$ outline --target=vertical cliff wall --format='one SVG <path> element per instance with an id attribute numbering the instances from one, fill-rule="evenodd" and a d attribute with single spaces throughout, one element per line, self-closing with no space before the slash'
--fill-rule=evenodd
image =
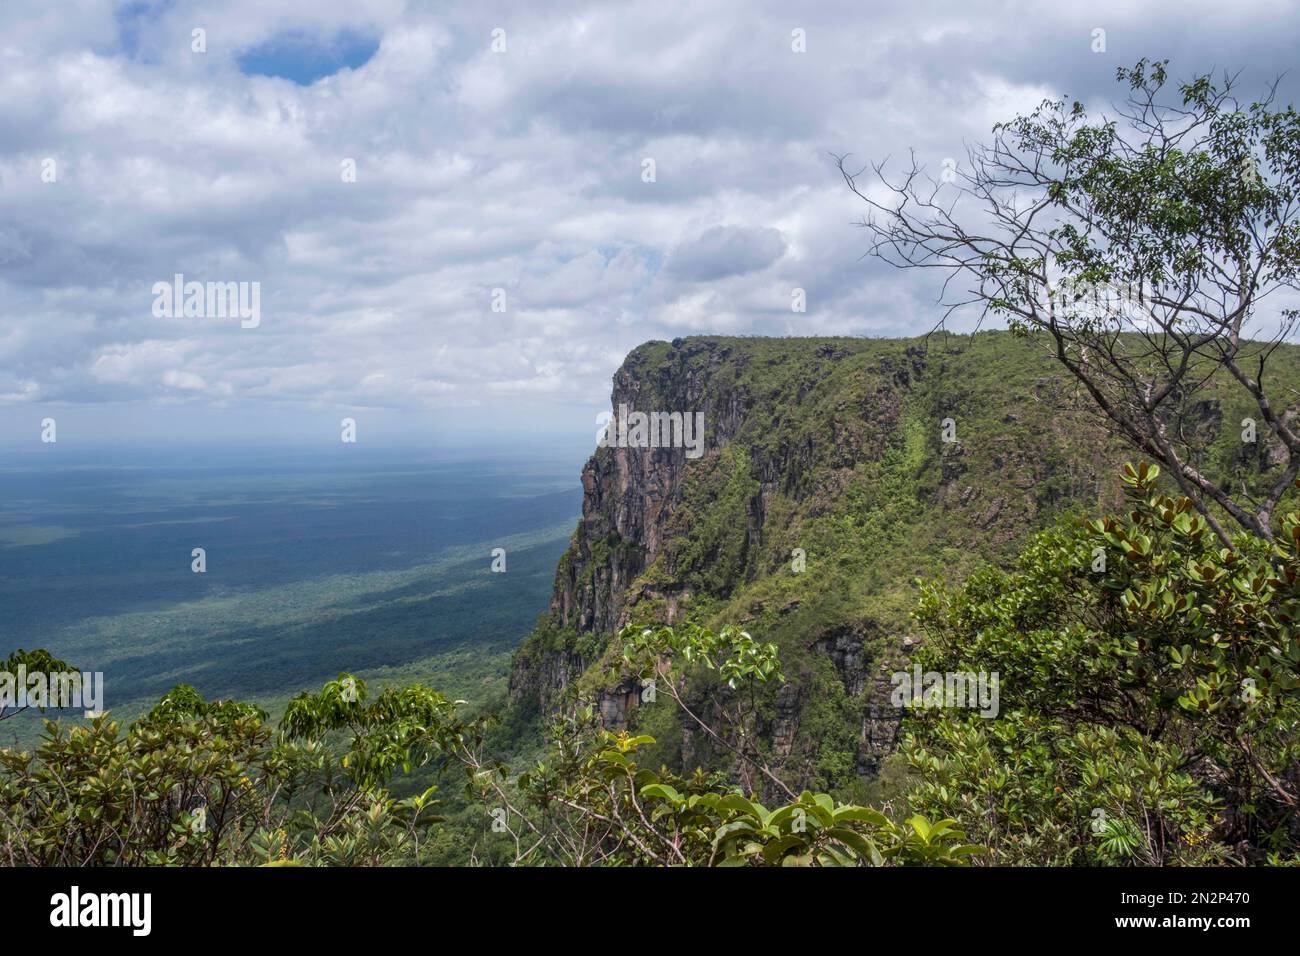
<path id="1" fill-rule="evenodd" d="M 693 338 L 645 344 L 632 352 L 614 378 L 611 409 L 704 414 L 704 453 L 693 459 L 684 448 L 605 447 L 597 449 L 583 470 L 584 514 L 559 567 L 548 614 L 516 654 L 510 681 L 511 700 L 522 710 L 550 711 L 579 696 L 595 700 L 611 726 L 654 724 L 667 758 L 686 765 L 727 763 L 691 731 L 637 706 L 638 694 L 602 660 L 623 624 L 657 621 L 743 624 L 760 639 L 777 641 L 788 681 L 763 701 L 763 744 L 798 782 L 829 787 L 874 772 L 895 743 L 900 713 L 888 703 L 890 673 L 904 665 L 914 638 L 909 620 L 916 576 L 961 578 L 982 559 L 1005 561 L 1025 535 L 1067 509 L 1090 510 L 1116 503 L 1116 466 L 1124 457 L 1075 388 L 1033 344 L 1004 333 L 919 340 Z M 698 702 L 706 711 L 719 702 L 705 695 Z"/>

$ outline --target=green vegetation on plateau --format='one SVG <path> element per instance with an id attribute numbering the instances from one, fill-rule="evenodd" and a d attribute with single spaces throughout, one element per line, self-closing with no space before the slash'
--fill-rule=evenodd
<path id="1" fill-rule="evenodd" d="M 593 542 L 590 521 L 581 524 L 556 576 L 559 601 L 515 657 L 516 706 L 528 712 L 548 695 L 542 678 L 566 669 L 572 698 L 632 700 L 614 709 L 631 730 L 655 733 L 656 757 L 681 770 L 729 765 L 730 756 L 659 708 L 639 706 L 618 670 L 617 628 L 624 622 L 693 621 L 716 628 L 735 623 L 777 645 L 789 681 L 761 698 L 756 742 L 795 784 L 858 798 L 889 798 L 908 784 L 896 750 L 898 712 L 887 701 L 889 673 L 908 667 L 923 635 L 911 615 L 920 594 L 917 579 L 959 582 L 986 562 L 1009 567 L 1027 538 L 1065 515 L 1097 514 L 1123 502 L 1115 477 L 1128 452 L 1103 424 L 1081 387 L 1051 361 L 1042 339 L 985 331 L 972 337 L 934 335 L 928 340 L 697 338 L 648 343 L 631 352 L 614 386 L 636 391 L 638 408 L 706 408 L 706 454 L 696 461 L 661 459 L 655 467 L 680 479 L 657 513 L 661 544 L 651 553 L 643 538 L 608 534 Z M 1276 450 L 1266 434 L 1253 444 L 1242 443 L 1238 423 L 1251 412 L 1246 400 L 1221 379 L 1210 380 L 1188 425 L 1202 443 L 1203 467 L 1226 482 L 1254 484 L 1278 473 Z M 617 449 L 598 449 L 590 467 L 610 489 L 637 478 L 635 464 L 621 465 Z M 1300 350 L 1284 345 L 1272 357 L 1277 382 L 1300 384 Z M 583 626 L 572 609 L 621 602 L 620 616 L 605 627 Z M 707 710 L 717 702 L 706 682 L 691 700 Z M 627 555 L 643 559 L 644 569 L 616 587 L 614 568 L 627 575 L 642 566 Z M 943 420 L 952 419 L 956 441 L 944 442 Z"/>

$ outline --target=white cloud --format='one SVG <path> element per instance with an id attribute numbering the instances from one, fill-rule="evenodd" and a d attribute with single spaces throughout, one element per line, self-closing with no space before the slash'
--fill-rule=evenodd
<path id="1" fill-rule="evenodd" d="M 345 0 L 157 4 L 135 17 L 121 4 L 80 0 L 73 4 L 8 4 L 0 15 L 0 404 L 167 404 L 167 415 L 183 416 L 204 403 L 270 416 L 337 407 L 388 408 L 423 417 L 477 408 L 489 423 L 526 408 L 599 407 L 621 356 L 643 340 L 689 334 L 909 334 L 927 330 L 936 318 L 932 277 L 903 275 L 861 258 L 864 236 L 851 225 L 860 212 L 838 178 L 828 154 L 902 158 L 909 147 L 934 168 L 1003 119 L 1051 93 L 1112 100 L 1114 67 L 1144 55 L 1177 54 L 1176 68 L 1244 67 L 1259 84 L 1288 67 L 1298 13 L 1268 2 L 1229 22 L 1207 6 L 1099 4 L 1082 13 L 1020 2 L 982 11 L 964 3 L 828 4 L 797 12 L 779 3 L 698 5 L 670 0 L 637 14 L 595 3 L 425 6 L 389 0 L 362 5 Z M 372 60 L 307 85 L 239 72 L 237 54 L 289 30 L 327 36 L 345 28 L 379 38 Z M 260 282 L 262 323 L 254 330 L 229 320 L 152 318 L 149 286 L 180 271 L 190 280 Z M 1214 16 L 1215 30 L 1188 30 L 1171 49 L 1166 24 Z M 1090 30 L 1108 28 L 1109 54 L 1090 53 Z M 807 289 L 809 312 L 790 313 L 790 288 Z M 208 54 L 189 51 L 194 26 L 208 30 Z M 807 29 L 808 53 L 790 51 L 790 30 Z M 488 48 L 493 27 L 507 29 L 507 53 Z M 643 158 L 656 159 L 657 182 L 641 181 Z M 57 182 L 40 181 L 45 158 L 57 161 Z M 495 288 L 507 290 L 508 311 L 491 311 Z M 356 182 L 343 182 L 343 161 L 356 161 Z"/>

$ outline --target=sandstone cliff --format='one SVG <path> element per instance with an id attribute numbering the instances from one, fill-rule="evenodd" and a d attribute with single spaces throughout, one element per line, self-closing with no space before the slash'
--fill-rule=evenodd
<path id="1" fill-rule="evenodd" d="M 515 656 L 510 683 L 511 699 L 519 709 L 549 711 L 580 695 L 598 702 L 607 725 L 653 722 L 667 759 L 686 765 L 726 765 L 728 759 L 687 727 L 637 711 L 638 690 L 601 663 L 617 630 L 628 622 L 736 622 L 780 646 L 787 679 L 763 704 L 762 743 L 798 782 L 829 787 L 874 774 L 895 743 L 900 715 L 889 703 L 889 675 L 905 661 L 913 636 L 908 622 L 915 576 L 962 576 L 982 559 L 1005 561 L 1025 534 L 1066 510 L 1094 510 L 1114 503 L 1116 466 L 1125 457 L 1074 387 L 1034 345 L 1002 332 L 972 337 L 917 340 L 696 338 L 648 343 L 633 351 L 614 377 L 611 408 L 704 413 L 704 453 L 693 460 L 684 448 L 599 447 L 583 469 L 584 514 L 558 570 L 548 614 Z M 697 692 L 702 713 L 726 704 L 715 688 Z M 1223 413 L 1211 399 L 1203 419 L 1217 433 Z"/>

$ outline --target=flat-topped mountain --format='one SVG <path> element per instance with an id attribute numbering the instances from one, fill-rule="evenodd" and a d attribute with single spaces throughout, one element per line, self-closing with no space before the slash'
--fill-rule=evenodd
<path id="1" fill-rule="evenodd" d="M 640 706 L 640 687 L 619 678 L 610 646 L 620 628 L 630 623 L 738 624 L 778 646 L 787 681 L 763 703 L 763 744 L 772 760 L 800 785 L 829 788 L 874 775 L 894 744 L 901 712 L 889 703 L 889 675 L 904 665 L 916 638 L 910 620 L 917 577 L 959 580 L 982 561 L 1006 562 L 1029 534 L 1067 512 L 1098 513 L 1120 505 L 1118 469 L 1133 453 L 1115 439 L 1083 392 L 1037 342 L 1002 331 L 968 336 L 937 335 L 924 339 L 696 337 L 646 343 L 630 353 L 613 379 L 611 440 L 593 454 L 583 470 L 583 516 L 557 571 L 549 611 L 515 655 L 510 683 L 512 703 L 523 712 L 556 710 L 570 696 L 598 701 L 607 726 L 651 729 L 663 760 L 688 767 L 729 763 L 664 707 Z M 1278 451 L 1265 441 L 1243 446 L 1235 424 L 1249 409 L 1228 407 L 1212 388 L 1178 427 L 1199 435 L 1211 473 L 1226 475 L 1269 467 Z M 703 414 L 703 451 L 644 441 L 646 429 L 620 428 L 619 411 L 651 421 L 655 413 Z M 1300 364 L 1293 348 L 1277 359 L 1277 374 L 1300 383 Z M 725 706 L 725 694 L 699 689 L 700 708 Z"/>

